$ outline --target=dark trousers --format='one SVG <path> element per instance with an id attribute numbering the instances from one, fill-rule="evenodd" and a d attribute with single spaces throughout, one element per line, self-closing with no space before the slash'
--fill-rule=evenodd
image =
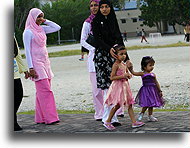
<path id="1" fill-rule="evenodd" d="M 186 42 L 189 42 L 190 38 L 190 34 L 188 32 L 186 35 Z"/>
<path id="2" fill-rule="evenodd" d="M 17 122 L 17 114 L 16 114 L 18 110 L 22 100 L 23 96 L 23 89 L 21 81 L 21 79 L 14 79 L 14 128 L 18 128 L 19 126 Z"/>

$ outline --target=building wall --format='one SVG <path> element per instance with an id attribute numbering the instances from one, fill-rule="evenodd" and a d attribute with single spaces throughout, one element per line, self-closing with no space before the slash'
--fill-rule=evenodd
<path id="1" fill-rule="evenodd" d="M 141 24 L 143 24 L 143 21 L 139 19 L 140 14 L 141 16 L 141 11 L 138 9 L 134 9 L 132 10 L 127 10 L 119 11 L 115 11 L 117 18 L 120 29 L 122 33 L 126 31 L 128 35 L 128 37 L 131 37 L 136 36 L 137 27 L 139 31 L 141 31 L 143 27 L 144 29 L 147 33 L 153 32 L 157 32 L 157 28 L 155 27 L 150 28 L 150 27 L 143 25 L 142 27 Z M 123 23 L 121 22 L 124 21 Z"/>

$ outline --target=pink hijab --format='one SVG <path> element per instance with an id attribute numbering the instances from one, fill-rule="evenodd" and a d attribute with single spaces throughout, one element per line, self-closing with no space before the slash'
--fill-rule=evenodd
<path id="1" fill-rule="evenodd" d="M 29 29 L 33 32 L 34 36 L 34 39 L 39 46 L 45 46 L 46 44 L 46 38 L 47 38 L 45 33 L 42 27 L 41 26 L 36 24 L 36 20 L 39 14 L 40 15 L 42 13 L 43 13 L 40 9 L 36 8 L 32 8 L 29 13 L 26 21 L 25 28 L 25 29 Z"/>
<path id="2" fill-rule="evenodd" d="M 91 15 L 84 21 L 90 23 L 91 24 L 94 17 L 95 17 L 94 13 L 93 15 L 91 11 Z M 90 5 L 92 1 L 93 3 L 93 1 L 97 3 L 98 5 L 100 1 L 101 0 L 90 0 Z"/>

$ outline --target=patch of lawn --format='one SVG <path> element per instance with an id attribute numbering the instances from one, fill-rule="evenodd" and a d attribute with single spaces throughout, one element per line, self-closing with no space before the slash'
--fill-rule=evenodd
<path id="1" fill-rule="evenodd" d="M 80 110 L 57 110 L 58 112 L 58 114 L 81 114 L 94 113 L 94 111 L 92 110 L 88 111 Z M 35 111 L 33 110 L 30 111 L 22 112 L 17 113 L 19 114 L 23 114 L 34 115 L 35 113 Z"/>
<path id="2" fill-rule="evenodd" d="M 65 51 L 53 52 L 54 53 L 49 53 L 49 57 L 62 57 L 66 56 L 79 55 L 81 54 L 81 50 L 63 50 Z"/>
<path id="3" fill-rule="evenodd" d="M 128 50 L 134 50 L 141 49 L 156 48 L 164 48 L 175 47 L 179 47 L 190 46 L 189 44 L 181 42 L 179 42 L 177 43 L 165 45 L 161 45 L 153 46 L 149 45 L 145 46 L 135 46 L 127 47 Z M 81 51 L 80 49 L 78 50 L 67 50 L 56 52 L 49 53 L 49 57 L 59 57 L 70 56 L 77 55 L 81 55 Z M 26 58 L 24 54 L 22 54 L 22 58 Z"/>
<path id="4" fill-rule="evenodd" d="M 58 110 L 58 114 L 85 114 L 94 113 L 94 110 L 92 109 L 88 110 L 90 111 L 78 110 Z M 178 111 L 189 111 L 189 110 L 188 108 L 184 109 L 178 108 L 174 108 L 176 109 L 154 109 L 154 112 L 163 112 Z M 34 110 L 30 110 L 32 111 L 20 112 L 17 114 L 21 114 L 34 115 L 35 111 L 34 113 Z M 138 112 L 142 109 L 140 108 L 136 109 L 138 108 L 134 109 L 134 112 Z"/>
<path id="5" fill-rule="evenodd" d="M 170 44 L 164 45 L 159 45 L 153 46 L 149 45 L 143 46 L 135 46 L 127 47 L 128 50 L 145 49 L 150 48 L 162 48 L 177 47 L 181 47 L 190 46 L 188 43 L 179 42 L 177 43 Z"/>

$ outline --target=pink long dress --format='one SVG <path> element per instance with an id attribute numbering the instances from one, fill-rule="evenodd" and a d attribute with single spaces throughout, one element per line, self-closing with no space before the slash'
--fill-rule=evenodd
<path id="1" fill-rule="evenodd" d="M 124 106 L 128 107 L 129 105 L 134 104 L 134 98 L 133 98 L 131 90 L 129 84 L 128 80 L 124 79 L 121 79 L 117 80 L 113 80 L 109 88 L 106 101 L 105 102 L 106 104 L 111 105 L 115 105 L 120 104 L 120 106 Z M 121 66 L 120 65 L 117 71 L 116 74 L 118 76 L 122 75 L 127 72 L 126 65 L 127 64 L 122 63 Z"/>
<path id="2" fill-rule="evenodd" d="M 36 20 L 39 15 L 44 13 L 39 9 L 37 8 L 32 8 L 30 11 L 26 21 L 25 30 L 23 34 L 23 37 L 25 48 L 29 50 L 31 55 L 31 59 L 33 64 L 33 67 L 36 72 L 38 76 L 36 79 L 32 78 L 32 79 L 35 83 L 36 91 L 36 97 L 35 118 L 35 122 L 37 123 L 41 123 L 50 124 L 54 122 L 58 122 L 59 120 L 58 114 L 56 110 L 56 106 L 55 102 L 54 95 L 51 89 L 51 80 L 53 76 L 52 69 L 51 71 L 50 61 L 48 57 L 48 52 L 46 48 L 46 44 L 47 36 L 46 38 L 45 26 L 44 28 L 40 25 L 36 25 Z M 29 30 L 32 32 L 33 36 L 30 41 L 26 39 L 28 31 Z M 55 29 L 51 29 L 51 26 L 49 26 L 50 29 L 49 33 L 57 31 Z M 46 28 L 48 27 L 47 25 Z"/>

